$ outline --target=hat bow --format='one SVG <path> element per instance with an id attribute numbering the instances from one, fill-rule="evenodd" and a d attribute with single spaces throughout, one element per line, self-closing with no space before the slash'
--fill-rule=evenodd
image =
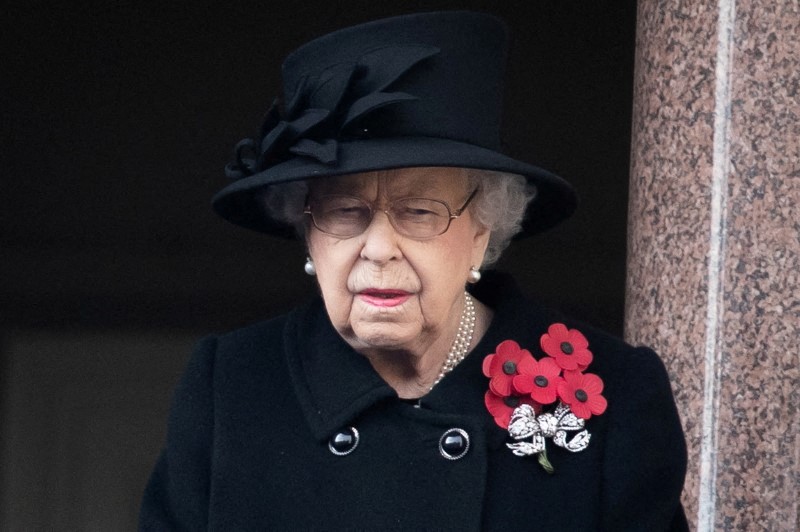
<path id="1" fill-rule="evenodd" d="M 386 92 L 389 86 L 421 61 L 439 53 L 439 48 L 426 45 L 391 45 L 377 48 L 362 55 L 354 61 L 334 64 L 316 75 L 306 75 L 300 78 L 292 95 L 284 107 L 277 98 L 266 114 L 257 139 L 245 138 L 234 147 L 233 161 L 226 166 L 226 175 L 233 179 L 240 179 L 257 173 L 295 156 L 310 158 L 327 165 L 336 165 L 338 155 L 338 140 L 344 138 L 362 138 L 377 135 L 376 131 L 365 126 L 364 117 L 383 107 L 419 99 L 405 92 Z"/>

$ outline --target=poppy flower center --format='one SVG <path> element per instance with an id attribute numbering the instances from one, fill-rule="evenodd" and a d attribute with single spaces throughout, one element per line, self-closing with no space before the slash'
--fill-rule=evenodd
<path id="1" fill-rule="evenodd" d="M 575 397 L 578 401 L 582 402 L 586 402 L 588 399 L 588 395 L 583 389 L 579 389 L 575 391 Z"/>
<path id="2" fill-rule="evenodd" d="M 520 403 L 520 402 L 519 398 L 515 396 L 510 396 L 503 399 L 504 404 L 509 407 L 514 408 L 518 407 Z"/>
<path id="3" fill-rule="evenodd" d="M 512 361 L 506 361 L 505 363 L 504 361 L 502 368 L 503 372 L 507 375 L 512 375 L 516 373 L 516 364 Z"/>
<path id="4" fill-rule="evenodd" d="M 564 354 L 571 355 L 574 351 L 574 349 L 570 342 L 562 342 L 560 345 L 561 350 Z"/>
<path id="5" fill-rule="evenodd" d="M 538 375 L 534 378 L 534 382 L 537 386 L 542 387 L 546 387 L 548 384 L 548 380 L 545 376 L 539 375 Z"/>

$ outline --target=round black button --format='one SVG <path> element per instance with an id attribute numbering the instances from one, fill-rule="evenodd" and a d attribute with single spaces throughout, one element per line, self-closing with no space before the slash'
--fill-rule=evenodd
<path id="1" fill-rule="evenodd" d="M 359 442 L 359 432 L 353 427 L 350 427 L 343 429 L 331 437 L 328 445 L 331 452 L 336 455 L 343 456 L 351 453 L 357 446 Z"/>
<path id="2" fill-rule="evenodd" d="M 439 444 L 439 449 L 442 456 L 449 460 L 456 460 L 465 456 L 469 448 L 469 436 L 465 430 L 457 428 L 452 428 L 445 432 L 440 439 Z"/>

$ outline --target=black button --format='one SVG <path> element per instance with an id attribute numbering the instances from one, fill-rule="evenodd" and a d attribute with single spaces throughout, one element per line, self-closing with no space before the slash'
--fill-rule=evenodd
<path id="1" fill-rule="evenodd" d="M 359 432 L 353 427 L 347 427 L 349 428 L 343 429 L 331 437 L 328 445 L 331 452 L 336 455 L 343 456 L 351 453 L 357 446 L 359 442 Z"/>
<path id="2" fill-rule="evenodd" d="M 466 431 L 458 428 L 452 428 L 445 432 L 440 439 L 439 444 L 439 449 L 442 456 L 449 460 L 456 460 L 461 458 L 468 452 L 469 446 L 469 437 Z"/>

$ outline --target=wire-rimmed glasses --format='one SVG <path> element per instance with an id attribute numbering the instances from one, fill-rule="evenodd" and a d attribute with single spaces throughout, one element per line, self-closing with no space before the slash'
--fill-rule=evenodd
<path id="1" fill-rule="evenodd" d="M 343 238 L 350 238 L 361 234 L 369 227 L 376 212 L 384 212 L 395 230 L 401 235 L 416 239 L 428 239 L 445 233 L 453 220 L 461 215 L 475 196 L 478 190 L 476 187 L 459 209 L 453 211 L 446 202 L 434 199 L 413 197 L 400 198 L 389 201 L 384 208 L 380 209 L 361 198 L 348 195 L 326 195 L 310 200 L 303 213 L 309 215 L 315 227 L 324 233 Z"/>

